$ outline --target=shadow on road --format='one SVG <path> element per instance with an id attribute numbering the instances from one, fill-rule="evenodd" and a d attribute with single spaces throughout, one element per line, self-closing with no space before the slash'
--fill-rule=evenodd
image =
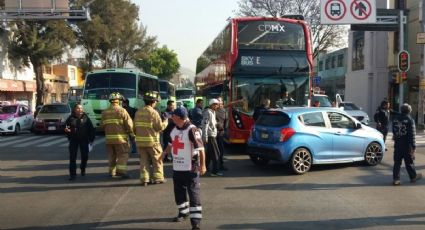
<path id="1" fill-rule="evenodd" d="M 370 227 L 382 229 L 385 229 L 385 226 L 411 226 L 415 225 L 419 227 L 425 225 L 425 220 L 418 220 L 418 218 L 425 218 L 425 214 L 412 214 L 410 215 L 391 216 L 371 217 L 360 218 L 342 219 L 325 220 L 309 221 L 288 221 L 263 223 L 241 224 L 228 224 L 219 226 L 218 229 L 257 229 L 261 230 L 280 229 L 328 229 L 326 230 L 335 229 L 341 230 L 346 229 L 360 229 Z"/>
<path id="2" fill-rule="evenodd" d="M 163 223 L 177 224 L 172 222 L 172 218 L 152 218 L 150 219 L 137 219 L 125 220 L 113 221 L 101 222 L 85 223 L 65 225 L 42 226 L 35 226 L 20 228 L 9 228 L 9 229 L 19 230 L 23 230 L 46 229 L 56 230 L 75 229 L 87 229 L 106 228 L 111 229 L 109 228 L 118 229 L 136 229 L 131 227 L 120 227 L 120 225 L 144 224 L 153 223 L 160 223 L 165 224 Z M 153 229 L 159 229 L 157 228 L 136 228 L 139 229 L 144 229 L 148 230 Z M 172 230 L 173 228 L 166 228 Z M 176 229 L 182 229 L 180 228 L 174 228 Z M 179 224 L 181 223 L 176 223 Z"/>

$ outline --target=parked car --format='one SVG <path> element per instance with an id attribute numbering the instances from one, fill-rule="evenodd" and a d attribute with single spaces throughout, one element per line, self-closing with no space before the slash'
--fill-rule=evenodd
<path id="1" fill-rule="evenodd" d="M 321 94 L 313 94 L 311 102 L 312 106 L 313 105 L 317 102 L 321 103 L 320 104 L 320 107 L 332 107 L 332 103 L 327 95 Z"/>
<path id="2" fill-rule="evenodd" d="M 71 112 L 71 107 L 67 104 L 62 104 L 57 103 L 53 104 L 49 104 L 43 105 L 35 119 L 33 130 L 36 133 L 59 132 L 63 132 L 65 127 L 65 123 L 66 119 L 70 116 Z"/>
<path id="3" fill-rule="evenodd" d="M 385 146 L 382 134 L 375 129 L 362 124 L 358 121 L 343 111 L 337 108 L 320 108 L 299 107 L 297 108 L 273 109 L 265 112 L 259 117 L 254 126 L 247 145 L 247 151 L 254 164 L 264 166 L 268 164 L 270 160 L 288 163 L 292 169 L 297 174 L 303 174 L 309 171 L 313 165 L 318 164 L 345 163 L 359 161 L 363 161 L 368 165 L 377 165 L 383 158 Z"/>
<path id="4" fill-rule="evenodd" d="M 28 106 L 20 104 L 16 104 L 12 105 L 3 105 L 0 110 L 0 133 L 4 134 L 8 133 L 12 133 L 17 134 L 22 130 L 30 130 L 33 122 L 33 115 Z"/>
<path id="5" fill-rule="evenodd" d="M 340 102 L 339 105 L 340 108 L 343 108 L 346 113 L 355 118 L 362 123 L 366 125 L 369 125 L 370 119 L 369 121 L 369 117 L 367 113 L 363 111 L 361 107 L 359 107 L 352 102 Z"/>

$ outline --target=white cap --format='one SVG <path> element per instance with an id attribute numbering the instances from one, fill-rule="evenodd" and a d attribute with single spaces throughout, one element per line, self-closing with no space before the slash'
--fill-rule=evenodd
<path id="1" fill-rule="evenodd" d="M 220 103 L 219 100 L 212 98 L 214 99 L 210 99 L 209 101 L 209 105 L 215 104 L 219 104 Z"/>

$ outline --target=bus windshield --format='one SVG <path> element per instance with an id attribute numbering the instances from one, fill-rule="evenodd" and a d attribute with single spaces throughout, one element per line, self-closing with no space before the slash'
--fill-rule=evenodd
<path id="1" fill-rule="evenodd" d="M 68 101 L 78 101 L 82 98 L 80 98 L 83 92 L 83 88 L 69 88 L 68 93 Z"/>
<path id="2" fill-rule="evenodd" d="M 272 50 L 299 50 L 305 51 L 305 41 L 303 28 L 301 25 L 297 24 L 275 21 L 248 21 L 246 22 L 239 22 L 238 27 L 238 48 L 241 49 Z"/>
<path id="3" fill-rule="evenodd" d="M 109 95 L 113 92 L 118 92 L 126 98 L 136 98 L 137 95 L 136 90 L 136 75 L 128 73 L 97 73 L 95 74 L 91 74 L 86 77 L 86 81 L 85 86 L 83 98 L 86 99 L 108 99 Z"/>
<path id="4" fill-rule="evenodd" d="M 245 113 L 249 114 L 253 113 L 254 109 L 259 106 L 264 99 L 270 99 L 272 108 L 281 107 L 281 103 L 286 92 L 292 103 L 287 106 L 307 106 L 308 102 L 309 86 L 309 77 L 307 74 L 301 75 L 295 76 L 275 76 L 259 78 L 260 77 L 244 76 L 236 76 L 233 80 L 233 94 L 235 99 L 245 99 L 246 103 L 235 103 L 233 107 Z"/>
<path id="5" fill-rule="evenodd" d="M 193 91 L 190 89 L 178 89 L 180 90 L 176 90 L 176 98 L 179 99 L 187 99 L 193 97 Z"/>
<path id="6" fill-rule="evenodd" d="M 174 86 L 173 84 L 167 81 L 159 81 L 160 95 L 162 100 L 163 99 L 169 99 L 175 95 L 175 91 Z"/>

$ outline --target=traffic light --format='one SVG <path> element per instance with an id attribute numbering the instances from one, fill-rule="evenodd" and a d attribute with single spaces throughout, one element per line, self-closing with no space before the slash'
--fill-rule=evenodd
<path id="1" fill-rule="evenodd" d="M 410 56 L 408 52 L 403 50 L 404 51 L 400 51 L 398 55 L 398 68 L 400 72 L 407 72 L 409 70 L 410 66 Z"/>
<path id="2" fill-rule="evenodd" d="M 403 82 L 407 80 L 407 73 L 405 72 L 401 72 L 400 74 L 401 76 L 401 80 L 400 78 L 401 82 Z"/>
<path id="3" fill-rule="evenodd" d="M 397 74 L 396 72 L 394 76 L 393 74 L 393 79 L 395 83 L 395 84 L 399 84 L 400 82 L 400 75 L 397 71 Z"/>

